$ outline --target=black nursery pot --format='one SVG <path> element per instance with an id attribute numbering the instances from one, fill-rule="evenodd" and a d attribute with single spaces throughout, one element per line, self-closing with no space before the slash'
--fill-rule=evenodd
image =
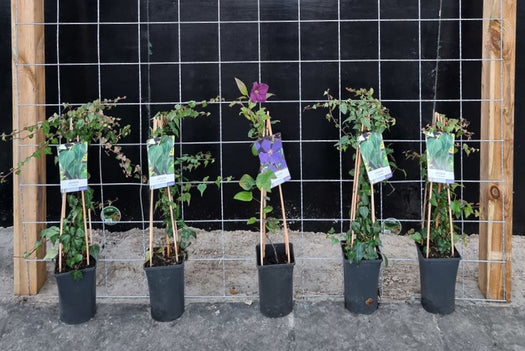
<path id="1" fill-rule="evenodd" d="M 421 295 L 421 304 L 426 311 L 437 314 L 448 314 L 454 311 L 455 307 L 455 287 L 458 268 L 461 257 L 456 249 L 454 258 L 424 258 L 421 245 L 416 244 L 418 255 L 420 273 Z"/>
<path id="2" fill-rule="evenodd" d="M 345 308 L 354 313 L 359 314 L 372 314 L 378 307 L 378 284 L 379 276 L 382 260 L 382 258 L 374 260 L 363 260 L 358 264 L 351 262 L 346 258 L 346 254 L 344 248 L 344 241 L 341 245 L 343 256 L 344 282 L 344 292 Z"/>
<path id="3" fill-rule="evenodd" d="M 145 266 L 144 268 L 147 278 L 149 290 L 151 310 L 151 315 L 154 320 L 161 322 L 166 322 L 174 320 L 181 316 L 184 311 L 184 292 L 185 288 L 184 277 L 184 260 L 180 264 L 165 266 L 152 266 L 154 267 Z"/>
<path id="4" fill-rule="evenodd" d="M 58 269 L 55 269 L 55 276 L 58 290 L 59 304 L 60 320 L 67 324 L 79 324 L 90 320 L 96 314 L 96 260 L 92 257 L 90 257 L 91 266 L 80 270 L 82 278 L 76 282 L 71 275 L 71 271 L 67 272 L 58 273 Z"/>
<path id="5" fill-rule="evenodd" d="M 260 306 L 260 311 L 264 316 L 273 318 L 287 316 L 293 309 L 293 269 L 295 264 L 293 247 L 290 243 L 290 255 L 291 263 L 284 262 L 286 263 L 260 265 L 260 245 L 256 245 Z M 285 243 L 274 244 L 278 257 L 286 257 Z M 275 256 L 274 249 L 270 243 L 265 246 L 265 257 L 270 258 Z"/>

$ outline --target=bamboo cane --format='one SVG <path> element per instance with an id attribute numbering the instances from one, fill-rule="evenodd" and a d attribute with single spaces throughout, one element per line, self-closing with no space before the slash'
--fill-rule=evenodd
<path id="1" fill-rule="evenodd" d="M 280 195 L 281 206 L 283 221 L 283 225 L 285 242 L 285 246 L 287 257 L 288 263 L 292 263 L 291 262 L 290 254 L 289 239 L 286 216 L 285 211 L 283 194 L 282 190 L 281 185 L 278 186 Z"/>
<path id="2" fill-rule="evenodd" d="M 264 200 L 264 191 L 265 190 L 261 189 L 260 196 L 260 265 L 263 266 L 265 248 L 264 247 L 264 236 L 263 229 L 265 225 L 263 218 L 263 214 L 264 204 L 263 206 Z"/>
<path id="3" fill-rule="evenodd" d="M 425 183 L 424 193 L 423 200 L 423 210 L 422 217 L 421 228 L 425 228 L 424 227 L 426 216 L 427 199 L 428 193 L 428 185 L 429 184 Z"/>
<path id="4" fill-rule="evenodd" d="M 60 219 L 59 240 L 59 254 L 58 252 L 59 260 L 59 273 L 62 272 L 62 244 L 60 240 L 61 237 L 63 232 L 63 226 L 65 217 L 66 207 L 66 193 L 63 193 L 62 195 L 61 214 Z"/>
<path id="5" fill-rule="evenodd" d="M 91 209 L 88 208 L 88 214 L 89 228 L 89 232 L 90 242 L 92 245 L 93 241 L 93 237 L 92 226 Z"/>
<path id="6" fill-rule="evenodd" d="M 172 202 L 172 197 L 171 192 L 169 186 L 167 188 L 168 197 L 170 202 L 170 207 L 169 205 L 172 225 L 172 229 L 174 238 L 174 245 L 176 258 L 176 262 L 179 262 L 178 240 L 178 231 L 177 224 L 174 218 L 173 212 L 173 208 L 171 204 Z"/>
<path id="7" fill-rule="evenodd" d="M 450 187 L 447 187 L 448 204 L 449 218 L 450 233 L 451 245 L 451 257 L 454 257 L 454 239 L 453 220 L 452 215 L 451 204 Z"/>
<path id="8" fill-rule="evenodd" d="M 354 182 L 356 183 L 355 192 L 353 207 L 353 212 L 351 215 L 351 223 L 354 219 L 355 221 L 357 203 L 358 199 L 358 191 L 359 181 L 361 162 L 361 155 L 359 149 L 358 149 L 356 153 L 356 156 L 358 159 L 357 163 L 357 167 L 354 172 Z M 355 238 L 355 234 L 353 229 L 351 227 L 351 248 L 353 248 Z"/>
<path id="9" fill-rule="evenodd" d="M 284 199 L 281 185 L 278 186 L 279 190 L 280 198 L 282 215 L 283 221 L 283 229 L 285 241 L 285 249 L 287 256 L 288 263 L 292 262 L 291 261 L 290 253 L 289 238 L 288 232 L 287 221 L 285 212 Z M 271 125 L 270 116 L 268 111 L 267 114 L 268 118 L 266 122 L 266 127 L 268 135 L 272 135 L 273 133 Z"/>
<path id="10" fill-rule="evenodd" d="M 374 196 L 374 188 L 372 182 L 371 185 L 371 206 L 372 220 L 372 224 L 374 224 L 376 220 L 375 213 Z"/>
<path id="11" fill-rule="evenodd" d="M 357 193 L 357 183 L 355 175 L 358 165 L 359 154 L 356 152 L 355 156 L 354 169 L 354 176 L 352 192 L 351 205 L 350 215 L 350 219 L 352 222 L 355 218 L 355 213 L 354 208 L 356 204 L 355 198 Z"/>
<path id="12" fill-rule="evenodd" d="M 85 236 L 86 250 L 86 254 L 87 264 L 89 267 L 90 263 L 90 259 L 89 242 L 87 227 L 87 216 L 85 202 L 85 196 L 84 191 L 81 191 L 81 196 L 83 212 L 83 217 Z"/>
<path id="13" fill-rule="evenodd" d="M 427 220 L 427 228 L 426 247 L 426 258 L 429 258 L 430 235 L 430 230 L 431 212 L 431 207 L 432 207 L 431 203 L 432 193 L 432 188 L 433 184 L 434 183 L 430 182 L 429 191 L 428 211 Z"/>
<path id="14" fill-rule="evenodd" d="M 149 250 L 150 254 L 149 261 L 150 267 L 152 267 L 153 247 L 153 208 L 154 194 L 154 190 L 150 190 L 150 206 L 149 227 Z"/>

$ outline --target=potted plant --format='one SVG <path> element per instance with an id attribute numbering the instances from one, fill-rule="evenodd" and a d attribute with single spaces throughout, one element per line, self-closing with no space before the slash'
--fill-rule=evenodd
<path id="1" fill-rule="evenodd" d="M 260 312 L 267 317 L 281 317 L 290 313 L 293 309 L 293 268 L 295 264 L 293 246 L 289 241 L 282 189 L 280 185 L 291 178 L 284 157 L 281 135 L 272 133 L 272 124 L 279 122 L 270 118 L 270 114 L 261 104 L 274 94 L 268 93 L 268 84 L 254 82 L 249 94 L 245 84 L 241 80 L 234 78 L 241 96 L 229 106 L 240 106 L 240 115 L 244 116 L 252 124 L 247 136 L 255 141 L 252 145 L 252 153 L 259 157 L 261 165 L 259 174 L 254 178 L 246 173 L 240 179 L 239 184 L 242 190 L 233 197 L 239 201 L 250 202 L 255 199 L 254 194 L 255 189 L 260 191 L 259 208 L 259 220 L 260 242 L 256 247 L 260 304 Z M 271 215 L 274 209 L 270 202 L 270 195 L 273 187 L 278 187 L 280 200 L 282 220 L 285 243 L 272 243 L 267 233 L 276 233 L 281 228 L 281 222 Z M 257 217 L 251 217 L 246 224 L 253 224 L 257 222 Z M 271 242 L 266 245 L 266 240 Z"/>
<path id="2" fill-rule="evenodd" d="M 187 249 L 191 243 L 191 239 L 196 238 L 196 233 L 181 220 L 181 206 L 185 203 L 189 206 L 191 198 L 190 190 L 197 188 L 202 196 L 207 187 L 208 176 L 197 184 L 191 182 L 183 175 L 183 171 L 187 173 L 214 162 L 210 153 L 199 152 L 192 155 L 185 154 L 180 156 L 174 157 L 174 139 L 179 137 L 179 129 L 183 119 L 209 115 L 210 113 L 196 110 L 197 106 L 206 107 L 206 102 L 197 103 L 192 101 L 186 104 L 177 104 L 172 110 L 164 112 L 158 112 L 153 118 L 152 138 L 148 140 L 148 164 L 150 179 L 150 241 L 144 267 L 148 283 L 152 318 L 158 321 L 171 321 L 181 316 L 184 311 L 184 263 L 188 255 Z M 154 208 L 160 211 L 166 234 L 162 243 L 154 244 L 153 235 L 153 218 Z M 156 200 L 154 200 L 154 189 L 159 189 Z M 219 188 L 221 179 L 219 176 L 215 183 Z"/>
<path id="3" fill-rule="evenodd" d="M 362 314 L 370 314 L 378 308 L 378 280 L 383 256 L 380 250 L 381 242 L 380 238 L 381 226 L 375 217 L 374 194 L 374 184 L 389 178 L 392 174 L 390 166 L 396 168 L 394 161 L 387 158 L 393 151 L 384 145 L 382 138 L 382 133 L 395 124 L 395 119 L 391 117 L 388 110 L 383 106 L 379 100 L 373 97 L 373 89 L 358 89 L 346 88 L 354 97 L 344 100 L 335 99 L 327 90 L 324 94 L 327 98 L 326 102 L 319 103 L 308 107 L 312 109 L 323 108 L 327 109 L 326 119 L 334 124 L 340 131 L 342 136 L 335 145 L 338 150 L 345 151 L 352 147 L 356 152 L 353 156 L 354 162 L 354 168 L 348 173 L 354 177 L 350 215 L 350 226 L 340 243 L 338 237 L 330 235 L 333 242 L 341 245 L 343 257 L 344 277 L 344 291 L 345 307 L 352 312 Z M 332 228 L 328 234 L 335 234 Z M 341 118 L 337 117 L 340 112 Z"/>
<path id="4" fill-rule="evenodd" d="M 2 174 L 3 178 L 13 173 L 18 174 L 23 166 L 32 159 L 52 154 L 52 146 L 57 145 L 58 154 L 55 160 L 59 164 L 61 184 L 62 200 L 60 227 L 52 226 L 41 231 L 41 240 L 37 241 L 34 250 L 25 254 L 26 258 L 30 257 L 45 245 L 46 239 L 51 242 L 52 248 L 47 251 L 46 259 L 55 259 L 55 276 L 57 283 L 59 299 L 60 319 L 67 324 L 76 324 L 84 322 L 92 318 L 96 311 L 96 261 L 98 257 L 99 247 L 88 235 L 87 219 L 93 209 L 93 191 L 87 187 L 87 150 L 89 142 L 100 142 L 106 153 L 115 156 L 124 172 L 127 176 L 132 174 L 133 168 L 130 161 L 122 152 L 117 143 L 130 132 L 130 125 L 120 128 L 120 119 L 105 114 L 122 98 L 111 100 L 97 100 L 76 107 L 64 104 L 62 114 L 56 113 L 44 121 L 32 126 L 27 126 L 21 131 L 14 131 L 8 135 L 2 134 L 3 139 L 21 137 L 32 139 L 38 133 L 42 133 L 44 137 L 33 154 L 12 168 L 8 174 Z M 66 214 L 66 202 L 70 211 Z M 54 248 L 58 243 L 58 251 Z"/>
<path id="5" fill-rule="evenodd" d="M 432 125 L 428 125 L 422 130 L 426 137 L 426 152 L 421 155 L 415 152 L 406 152 L 407 157 L 411 159 L 418 159 L 425 182 L 423 214 L 421 229 L 417 232 L 413 229 L 408 233 L 415 242 L 418 254 L 421 290 L 421 302 L 425 310 L 432 313 L 445 314 L 453 312 L 455 305 L 455 286 L 458 267 L 461 257 L 454 245 L 462 235 L 457 234 L 462 230 L 453 223 L 454 219 L 467 218 L 474 214 L 478 217 L 479 213 L 472 203 L 457 198 L 455 191 L 460 185 L 454 181 L 454 166 L 453 155 L 462 150 L 468 155 L 478 150 L 465 143 L 461 149 L 459 143 L 455 143 L 454 138 L 459 137 L 470 139 L 472 134 L 467 128 L 470 123 L 463 118 L 457 119 L 450 119 L 439 113 L 435 113 Z"/>

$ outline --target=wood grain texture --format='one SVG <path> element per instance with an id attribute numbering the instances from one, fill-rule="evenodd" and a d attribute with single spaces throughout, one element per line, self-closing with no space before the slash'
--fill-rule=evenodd
<path id="1" fill-rule="evenodd" d="M 26 126 L 45 119 L 45 106 L 35 106 L 35 104 L 45 104 L 45 67 L 30 64 L 45 62 L 44 39 L 44 25 L 27 25 L 27 23 L 42 23 L 44 19 L 44 0 L 11 0 L 12 38 L 12 57 L 13 128 L 19 130 Z M 27 262 L 24 258 L 24 253 L 31 250 L 38 239 L 44 224 L 23 224 L 23 222 L 46 221 L 46 191 L 44 187 L 24 186 L 20 184 L 46 184 L 46 171 L 45 158 L 38 160 L 34 159 L 24 166 L 20 175 L 15 175 L 13 183 L 14 267 L 14 294 L 19 295 L 27 295 L 36 294 L 46 281 L 46 271 L 45 262 Z M 35 152 L 35 147 L 24 147 L 24 145 L 33 145 L 43 140 L 41 134 L 32 139 L 17 139 L 13 141 L 13 165 Z M 31 258 L 42 258 L 45 254 L 45 248 Z"/>
<path id="2" fill-rule="evenodd" d="M 493 61 L 483 61 L 482 70 L 482 99 L 492 100 L 482 102 L 481 111 L 481 138 L 491 140 L 503 140 L 481 143 L 480 179 L 486 182 L 480 184 L 480 200 L 481 220 L 479 230 L 479 256 L 481 260 L 494 260 L 502 262 L 480 263 L 478 284 L 485 298 L 511 300 L 512 267 L 513 179 L 514 113 L 515 61 L 516 20 L 516 0 L 483 0 L 483 58 Z"/>

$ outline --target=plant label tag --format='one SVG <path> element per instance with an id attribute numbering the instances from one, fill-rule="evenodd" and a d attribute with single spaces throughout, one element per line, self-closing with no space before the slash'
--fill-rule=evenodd
<path id="1" fill-rule="evenodd" d="M 366 132 L 361 135 L 358 138 L 359 147 L 361 152 L 363 162 L 364 162 L 368 177 L 371 184 L 377 183 L 392 177 L 392 172 L 388 161 L 382 136 L 380 133 L 374 132 Z"/>
<path id="2" fill-rule="evenodd" d="M 59 167 L 60 177 L 60 188 L 62 193 L 66 193 L 87 190 L 87 184 L 88 186 L 87 177 L 88 173 L 87 168 L 87 150 L 88 146 L 87 142 L 77 142 L 71 143 L 62 144 L 57 147 Z"/>
<path id="3" fill-rule="evenodd" d="M 260 160 L 260 173 L 264 173 L 269 170 L 273 170 L 275 177 L 271 181 L 271 186 L 272 188 L 285 182 L 291 179 L 290 173 L 285 160 L 284 152 L 280 132 L 273 135 L 265 137 L 255 142 L 255 146 Z"/>
<path id="4" fill-rule="evenodd" d="M 453 155 L 454 151 L 454 135 L 449 133 L 439 132 L 425 133 L 426 141 L 426 148 L 427 164 L 428 180 L 431 182 L 451 184 L 454 183 L 454 159 Z"/>
<path id="5" fill-rule="evenodd" d="M 121 214 L 120 210 L 116 207 L 110 205 L 103 208 L 100 214 L 100 216 L 103 222 L 107 225 L 114 225 L 118 223 L 121 219 Z"/>
<path id="6" fill-rule="evenodd" d="M 161 137 L 147 140 L 148 167 L 149 171 L 149 181 L 151 190 L 175 185 L 175 177 L 174 172 L 175 168 L 174 151 L 174 135 L 166 135 Z"/>

